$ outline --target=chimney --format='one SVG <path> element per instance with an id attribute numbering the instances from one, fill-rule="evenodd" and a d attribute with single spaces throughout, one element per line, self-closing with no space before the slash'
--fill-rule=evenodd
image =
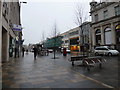
<path id="1" fill-rule="evenodd" d="M 91 1 L 93 2 L 90 2 L 91 7 L 95 7 L 97 4 L 98 3 L 94 0 Z"/>

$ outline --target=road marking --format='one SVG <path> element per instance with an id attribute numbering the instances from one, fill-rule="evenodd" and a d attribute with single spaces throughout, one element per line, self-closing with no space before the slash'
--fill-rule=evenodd
<path id="1" fill-rule="evenodd" d="M 86 76 L 82 74 L 80 74 L 80 73 L 73 70 L 72 71 L 78 74 L 83 77 L 95 82 L 104 86 L 108 88 L 115 88 L 102 82 L 96 80 L 92 78 Z"/>

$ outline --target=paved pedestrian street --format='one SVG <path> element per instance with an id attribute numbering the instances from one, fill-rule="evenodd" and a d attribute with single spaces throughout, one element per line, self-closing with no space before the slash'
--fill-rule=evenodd
<path id="1" fill-rule="evenodd" d="M 57 54 L 57 57 L 59 57 L 59 59 L 51 59 L 53 58 L 53 54 L 51 54 L 48 56 L 39 56 L 36 61 L 35 59 L 34 61 L 33 57 L 33 53 L 29 53 L 27 56 L 27 54 L 23 57 L 18 58 L 14 59 L 11 59 L 11 61 L 2 65 L 2 88 L 112 88 L 110 86 L 98 81 L 81 74 L 80 73 L 73 70 L 74 66 L 73 68 L 71 64 L 67 59 L 69 58 L 69 56 L 65 57 L 62 56 L 62 54 Z M 87 70 L 86 71 L 87 73 Z"/>

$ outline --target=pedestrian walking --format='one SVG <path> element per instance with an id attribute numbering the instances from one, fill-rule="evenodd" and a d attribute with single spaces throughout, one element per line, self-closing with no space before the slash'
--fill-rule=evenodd
<path id="1" fill-rule="evenodd" d="M 63 56 L 66 56 L 67 55 L 66 48 L 63 48 Z"/>
<path id="2" fill-rule="evenodd" d="M 26 54 L 28 54 L 28 49 L 26 49 Z"/>
<path id="3" fill-rule="evenodd" d="M 35 45 L 33 49 L 34 55 L 34 56 L 35 61 L 37 56 L 38 51 Z"/>
<path id="4" fill-rule="evenodd" d="M 17 57 L 19 57 L 19 48 L 17 47 L 16 46 L 14 50 L 15 52 L 15 57 L 14 55 L 15 59 Z"/>
<path id="5" fill-rule="evenodd" d="M 49 50 L 47 48 L 47 57 L 49 54 Z"/>
<path id="6" fill-rule="evenodd" d="M 17 51 L 18 53 L 17 47 L 15 47 L 15 59 L 17 56 Z"/>
<path id="7" fill-rule="evenodd" d="M 22 49 L 22 57 L 24 57 L 25 48 L 23 46 Z"/>

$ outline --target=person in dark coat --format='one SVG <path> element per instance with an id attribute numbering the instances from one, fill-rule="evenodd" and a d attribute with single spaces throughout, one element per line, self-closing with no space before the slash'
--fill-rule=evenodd
<path id="1" fill-rule="evenodd" d="M 67 55 L 66 48 L 63 48 L 63 56 L 66 56 Z"/>
<path id="2" fill-rule="evenodd" d="M 34 46 L 33 50 L 34 54 L 34 59 L 36 60 L 37 55 L 38 51 L 36 47 Z"/>
<path id="3" fill-rule="evenodd" d="M 26 49 L 26 54 L 28 54 L 28 49 Z"/>
<path id="4" fill-rule="evenodd" d="M 17 53 L 18 51 L 17 47 L 15 47 L 15 59 L 17 57 Z"/>
<path id="5" fill-rule="evenodd" d="M 23 46 L 22 49 L 22 57 L 24 57 L 25 48 Z"/>
<path id="6" fill-rule="evenodd" d="M 47 48 L 47 57 L 49 54 L 49 50 Z"/>
<path id="7" fill-rule="evenodd" d="M 14 51 L 15 53 L 15 57 L 14 55 L 15 59 L 17 57 L 19 57 L 19 48 L 17 47 L 15 47 Z"/>

